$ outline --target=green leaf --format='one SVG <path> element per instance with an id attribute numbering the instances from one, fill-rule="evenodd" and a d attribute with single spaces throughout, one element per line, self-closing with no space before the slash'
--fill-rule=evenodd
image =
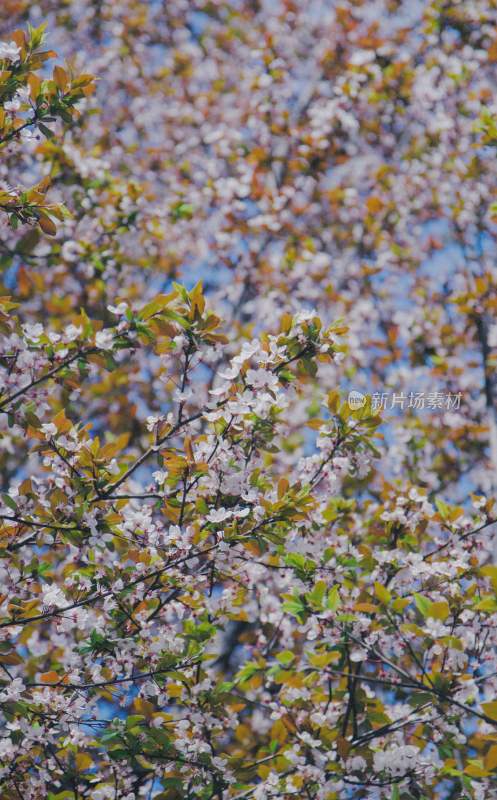
<path id="1" fill-rule="evenodd" d="M 109 742 L 119 738 L 121 736 L 121 732 L 118 730 L 113 729 L 106 732 L 100 737 L 100 741 L 103 743 Z"/>
<path id="2" fill-rule="evenodd" d="M 256 662 L 247 662 L 237 674 L 237 682 L 245 682 L 251 679 L 255 674 L 261 670 L 261 666 Z"/>
<path id="3" fill-rule="evenodd" d="M 309 603 L 318 609 L 322 609 L 325 595 L 327 587 L 325 581 L 318 581 L 315 585 L 311 592 L 307 593 L 306 597 Z"/>
<path id="4" fill-rule="evenodd" d="M 11 496 L 5 493 L 4 492 L 1 496 L 4 503 L 12 510 L 16 512 L 18 511 L 17 506 L 15 502 Z"/>
<path id="5" fill-rule="evenodd" d="M 450 515 L 450 507 L 443 501 L 439 498 L 435 498 L 435 505 L 440 515 L 443 519 L 447 519 Z"/>
<path id="6" fill-rule="evenodd" d="M 277 660 L 285 666 L 289 666 L 295 658 L 295 654 L 288 650 L 286 650 L 276 654 Z"/>
<path id="7" fill-rule="evenodd" d="M 392 598 L 391 594 L 387 588 L 382 584 L 375 582 L 374 584 L 375 594 L 382 604 L 387 605 L 389 604 Z"/>
<path id="8" fill-rule="evenodd" d="M 314 572 L 316 568 L 316 563 L 299 553 L 288 553 L 285 557 L 285 564 L 294 568 L 297 572 L 298 576 L 304 579 L 308 577 L 310 573 Z"/>
<path id="9" fill-rule="evenodd" d="M 182 219 L 186 219 L 188 220 L 192 219 L 194 212 L 194 208 L 192 204 L 183 202 L 179 202 L 172 207 L 171 212 L 171 216 L 174 221 Z"/>
<path id="10" fill-rule="evenodd" d="M 139 723 L 143 722 L 145 719 L 144 715 L 136 714 L 134 715 L 129 715 L 126 719 L 126 726 L 127 728 L 131 728 Z"/>
<path id="11" fill-rule="evenodd" d="M 37 126 L 40 131 L 50 140 L 53 140 L 55 136 L 54 132 L 41 122 L 38 122 Z"/>
<path id="12" fill-rule="evenodd" d="M 341 603 L 339 596 L 339 589 L 336 583 L 332 588 L 328 594 L 327 603 L 327 608 L 332 611 L 336 611 L 339 607 Z"/>
<path id="13" fill-rule="evenodd" d="M 297 618 L 299 622 L 303 622 L 305 615 L 305 607 L 301 599 L 297 596 L 293 596 L 292 598 L 283 603 L 282 607 L 284 611 Z"/>
<path id="14" fill-rule="evenodd" d="M 430 615 L 430 611 L 432 603 L 429 599 L 415 592 L 414 597 L 416 605 L 423 617 L 427 617 Z"/>
<path id="15" fill-rule="evenodd" d="M 497 611 L 497 599 L 493 596 L 488 595 L 474 605 L 474 610 L 492 613 Z"/>

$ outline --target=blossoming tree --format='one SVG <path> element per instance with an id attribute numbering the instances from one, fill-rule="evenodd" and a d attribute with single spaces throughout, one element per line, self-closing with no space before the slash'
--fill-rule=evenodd
<path id="1" fill-rule="evenodd" d="M 111 0 L 5 0 L 0 11 L 0 471 L 0 800 L 135 800 L 147 798 L 360 800 L 483 799 L 494 797 L 497 774 L 497 571 L 493 531 L 497 480 L 495 194 L 497 11 L 493 2 L 262 2 Z"/>

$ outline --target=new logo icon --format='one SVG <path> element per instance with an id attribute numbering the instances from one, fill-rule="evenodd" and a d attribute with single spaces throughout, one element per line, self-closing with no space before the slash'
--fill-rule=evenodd
<path id="1" fill-rule="evenodd" d="M 356 410 L 363 407 L 366 403 L 366 396 L 360 392 L 355 390 L 351 390 L 348 395 L 348 405 L 352 410 Z"/>

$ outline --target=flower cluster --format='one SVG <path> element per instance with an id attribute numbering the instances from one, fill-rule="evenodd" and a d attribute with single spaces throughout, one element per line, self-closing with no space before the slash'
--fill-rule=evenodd
<path id="1" fill-rule="evenodd" d="M 497 401 L 496 271 L 497 15 L 491 0 L 454 3 L 435 0 L 286 2 L 149 0 L 9 0 L 0 6 L 0 267 L 0 471 L 0 797 L 31 800 L 214 799 L 410 800 L 493 797 L 497 764 L 497 582 L 496 549 Z M 461 402 L 410 404 L 433 390 Z M 355 410 L 344 399 L 353 388 L 366 402 Z M 397 398 L 398 413 L 376 400 L 385 394 Z"/>

